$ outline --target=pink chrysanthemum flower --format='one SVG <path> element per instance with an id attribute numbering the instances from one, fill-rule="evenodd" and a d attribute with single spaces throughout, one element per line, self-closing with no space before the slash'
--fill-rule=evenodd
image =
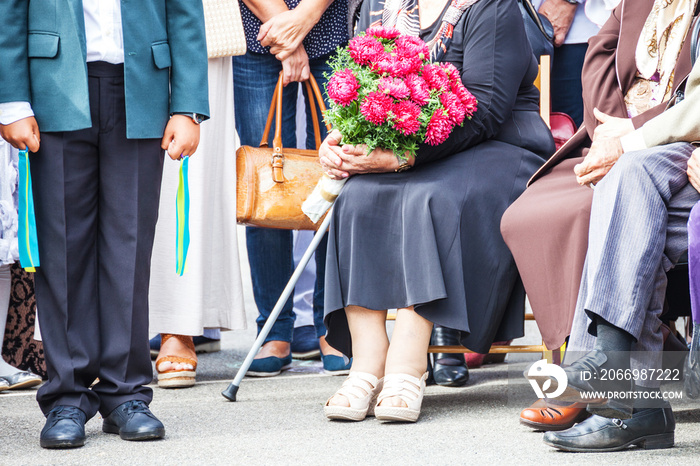
<path id="1" fill-rule="evenodd" d="M 327 87 L 328 96 L 336 103 L 342 106 L 346 106 L 350 104 L 358 98 L 358 92 L 360 85 L 351 69 L 346 69 L 335 73 L 328 82 Z"/>
<path id="2" fill-rule="evenodd" d="M 392 121 L 393 126 L 401 133 L 405 135 L 411 135 L 416 133 L 420 128 L 420 122 L 418 121 L 421 111 L 420 107 L 414 103 L 409 101 L 404 101 L 398 103 L 393 106 L 392 111 L 394 117 Z"/>
<path id="3" fill-rule="evenodd" d="M 461 76 L 457 68 L 450 62 L 441 64 L 442 69 L 445 71 L 450 80 L 454 83 L 456 82 L 461 84 Z"/>
<path id="4" fill-rule="evenodd" d="M 449 136 L 454 126 L 449 117 L 445 109 L 439 107 L 433 114 L 428 124 L 426 135 L 426 143 L 430 145 L 438 145 L 444 142 Z"/>
<path id="5" fill-rule="evenodd" d="M 379 125 L 385 122 L 388 114 L 392 108 L 393 102 L 391 98 L 386 94 L 382 92 L 375 91 L 368 94 L 362 102 L 360 110 L 366 120 L 376 125 Z"/>
<path id="6" fill-rule="evenodd" d="M 348 48 L 351 57 L 358 65 L 367 65 L 375 61 L 384 54 L 384 47 L 376 38 L 369 36 L 356 36 L 349 43 Z"/>
<path id="7" fill-rule="evenodd" d="M 451 89 L 453 94 L 455 94 L 463 105 L 464 111 L 467 117 L 471 117 L 475 112 L 477 108 L 477 99 L 464 87 L 461 82 L 457 83 L 453 83 Z"/>
<path id="8" fill-rule="evenodd" d="M 454 93 L 450 92 L 447 92 L 440 95 L 440 101 L 443 106 L 447 112 L 450 119 L 455 125 L 461 125 L 465 117 L 465 111 L 464 106 L 458 97 Z"/>
<path id="9" fill-rule="evenodd" d="M 400 32 L 394 28 L 385 27 L 381 26 L 373 27 L 366 30 L 366 35 L 375 37 L 383 39 L 393 39 L 400 36 Z"/>
<path id="10" fill-rule="evenodd" d="M 383 92 L 397 99 L 402 99 L 406 98 L 410 95 L 410 91 L 408 87 L 403 80 L 396 78 L 388 77 L 384 77 L 379 80 L 378 88 L 380 92 Z"/>
<path id="11" fill-rule="evenodd" d="M 448 76 L 444 69 L 440 65 L 428 64 L 423 67 L 422 75 L 431 90 L 440 90 L 449 89 L 450 83 Z"/>
<path id="12" fill-rule="evenodd" d="M 428 47 L 424 41 L 417 37 L 402 35 L 396 39 L 395 43 L 397 55 L 401 58 L 406 59 L 415 57 L 422 61 L 429 58 L 429 51 Z"/>
<path id="13" fill-rule="evenodd" d="M 410 91 L 412 100 L 419 105 L 424 105 L 428 102 L 430 95 L 428 86 L 424 79 L 419 76 L 415 75 L 410 75 L 405 78 L 404 82 L 405 82 Z"/>

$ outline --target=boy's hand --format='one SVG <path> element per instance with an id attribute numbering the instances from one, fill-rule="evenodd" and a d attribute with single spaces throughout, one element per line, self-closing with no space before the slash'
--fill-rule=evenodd
<path id="1" fill-rule="evenodd" d="M 36 119 L 32 116 L 17 121 L 8 125 L 0 125 L 0 136 L 14 147 L 20 150 L 28 149 L 34 153 L 38 151 L 40 146 L 40 133 Z"/>
<path id="2" fill-rule="evenodd" d="M 190 116 L 176 114 L 171 117 L 165 129 L 161 145 L 162 149 L 167 150 L 168 154 L 173 160 L 177 160 L 184 156 L 189 156 L 194 154 L 198 146 L 200 137 L 200 126 L 195 123 Z"/>

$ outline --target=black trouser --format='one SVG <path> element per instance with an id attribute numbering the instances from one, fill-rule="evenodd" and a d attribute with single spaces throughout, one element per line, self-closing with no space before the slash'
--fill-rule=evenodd
<path id="1" fill-rule="evenodd" d="M 75 405 L 91 417 L 99 410 L 104 416 L 127 400 L 152 401 L 152 390 L 144 386 L 153 380 L 148 345 L 148 295 L 151 252 L 157 216 L 163 160 L 159 139 L 127 139 L 123 66 L 97 62 L 88 64 L 90 107 L 93 127 L 85 130 L 41 134 L 41 150 L 30 158 L 32 172 L 41 265 L 36 272 L 37 306 L 49 379 L 39 390 L 37 399 L 44 414 L 57 405 Z M 100 382 L 90 389 L 90 385 L 98 376 Z"/>

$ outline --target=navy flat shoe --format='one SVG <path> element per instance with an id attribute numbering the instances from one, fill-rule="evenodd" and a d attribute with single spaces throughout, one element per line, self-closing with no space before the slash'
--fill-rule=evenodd
<path id="1" fill-rule="evenodd" d="M 272 356 L 253 360 L 246 375 L 254 377 L 270 377 L 275 376 L 281 373 L 281 371 L 291 367 L 292 360 L 292 356 L 291 354 L 283 358 L 280 358 Z"/>
<path id="2" fill-rule="evenodd" d="M 323 355 L 321 356 L 323 364 L 324 372 L 331 375 L 345 375 L 349 374 L 352 363 L 352 358 L 349 359 L 343 356 L 329 355 Z"/>
<path id="3" fill-rule="evenodd" d="M 319 338 L 317 337 L 315 328 L 312 324 L 307 326 L 295 327 L 293 331 L 291 346 L 292 357 L 295 359 L 317 359 L 320 357 Z"/>

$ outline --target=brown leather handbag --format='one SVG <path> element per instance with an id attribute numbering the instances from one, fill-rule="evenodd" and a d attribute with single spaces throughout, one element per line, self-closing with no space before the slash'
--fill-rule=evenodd
<path id="1" fill-rule="evenodd" d="M 282 148 L 282 105 L 283 83 L 281 73 L 272 101 L 260 147 L 241 146 L 236 153 L 237 183 L 237 223 L 261 227 L 294 230 L 316 230 L 323 219 L 314 224 L 301 210 L 302 203 L 310 195 L 323 173 L 322 168 L 318 160 L 318 150 L 321 144 L 321 136 L 316 103 L 323 114 L 326 110 L 320 90 L 313 76 L 305 82 L 311 110 L 316 144 L 316 150 Z M 275 132 L 273 140 L 273 148 L 268 148 L 268 141 L 273 115 L 275 119 Z M 326 125 L 329 132 L 331 126 Z"/>

